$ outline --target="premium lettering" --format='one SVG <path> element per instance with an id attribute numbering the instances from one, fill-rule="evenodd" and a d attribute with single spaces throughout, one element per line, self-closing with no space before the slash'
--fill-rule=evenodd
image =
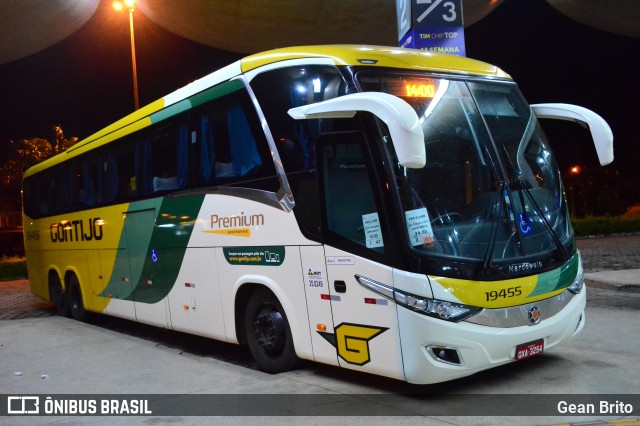
<path id="1" fill-rule="evenodd" d="M 245 213 L 241 211 L 240 215 L 220 216 L 214 214 L 210 216 L 210 225 L 212 229 L 218 228 L 217 229 L 241 227 L 259 226 L 264 225 L 264 215 L 262 214 L 245 215 Z"/>

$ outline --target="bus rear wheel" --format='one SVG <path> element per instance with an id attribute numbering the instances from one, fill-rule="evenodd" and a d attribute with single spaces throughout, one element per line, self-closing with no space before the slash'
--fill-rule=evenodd
<path id="1" fill-rule="evenodd" d="M 54 303 L 56 307 L 56 311 L 58 315 L 68 317 L 70 312 L 67 294 L 62 287 L 61 281 L 56 272 L 54 272 L 49 274 L 49 292 L 50 300 Z"/>
<path id="2" fill-rule="evenodd" d="M 250 298 L 245 313 L 245 333 L 252 356 L 262 371 L 272 374 L 283 372 L 293 369 L 297 361 L 291 333 L 287 318 L 283 308 L 274 294 L 267 289 L 257 289 Z"/>
<path id="3" fill-rule="evenodd" d="M 84 307 L 82 297 L 82 295 L 78 279 L 75 275 L 71 275 L 69 279 L 68 286 L 68 300 L 70 313 L 73 318 L 79 321 L 86 321 L 87 317 L 87 312 Z"/>

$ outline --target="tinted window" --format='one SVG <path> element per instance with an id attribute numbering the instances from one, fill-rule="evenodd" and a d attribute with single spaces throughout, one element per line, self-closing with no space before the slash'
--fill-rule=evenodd
<path id="1" fill-rule="evenodd" d="M 192 115 L 192 149 L 193 157 L 192 172 L 197 186 L 213 186 L 237 183 L 275 177 L 275 169 L 266 138 L 258 117 L 246 91 L 239 90 L 235 92 L 217 99 L 195 110 Z M 278 189 L 277 179 L 269 179 L 268 189 L 274 192 Z M 253 187 L 254 185 L 239 185 Z"/>

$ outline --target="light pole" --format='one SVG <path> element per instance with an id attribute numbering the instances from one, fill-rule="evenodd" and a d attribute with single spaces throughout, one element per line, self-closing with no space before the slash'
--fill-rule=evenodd
<path id="1" fill-rule="evenodd" d="M 573 217 L 577 217 L 576 213 L 574 209 L 575 203 L 575 193 L 577 189 L 578 182 L 578 177 L 582 170 L 579 165 L 575 165 L 570 168 L 570 178 L 571 182 L 570 191 L 571 191 L 570 196 L 570 215 Z"/>
<path id="2" fill-rule="evenodd" d="M 124 2 L 116 1 L 113 4 L 114 10 L 121 11 L 126 7 L 129 11 L 130 33 L 133 76 L 134 102 L 135 110 L 139 110 L 138 84 L 137 77 L 137 70 L 135 48 L 134 35 L 134 31 L 133 14 L 135 7 L 135 0 L 124 0 Z"/>

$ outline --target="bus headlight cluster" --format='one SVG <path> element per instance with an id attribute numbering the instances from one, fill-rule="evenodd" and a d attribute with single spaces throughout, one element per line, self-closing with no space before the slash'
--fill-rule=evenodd
<path id="1" fill-rule="evenodd" d="M 433 317 L 454 322 L 458 322 L 478 313 L 481 308 L 469 306 L 462 304 L 423 297 L 404 292 L 398 290 L 394 290 L 394 300 L 399 304 L 416 312 Z"/>
<path id="2" fill-rule="evenodd" d="M 400 305 L 413 311 L 428 316 L 453 322 L 459 322 L 474 315 L 483 309 L 462 304 L 434 299 L 416 295 L 403 291 L 399 290 L 371 279 L 359 275 L 355 275 L 357 282 L 362 286 L 381 295 L 386 298 L 394 301 Z"/>
<path id="3" fill-rule="evenodd" d="M 584 285 L 584 270 L 581 262 L 580 263 L 579 261 L 578 272 L 575 279 L 572 284 L 568 287 L 568 290 L 572 293 L 576 294 L 580 293 Z"/>

